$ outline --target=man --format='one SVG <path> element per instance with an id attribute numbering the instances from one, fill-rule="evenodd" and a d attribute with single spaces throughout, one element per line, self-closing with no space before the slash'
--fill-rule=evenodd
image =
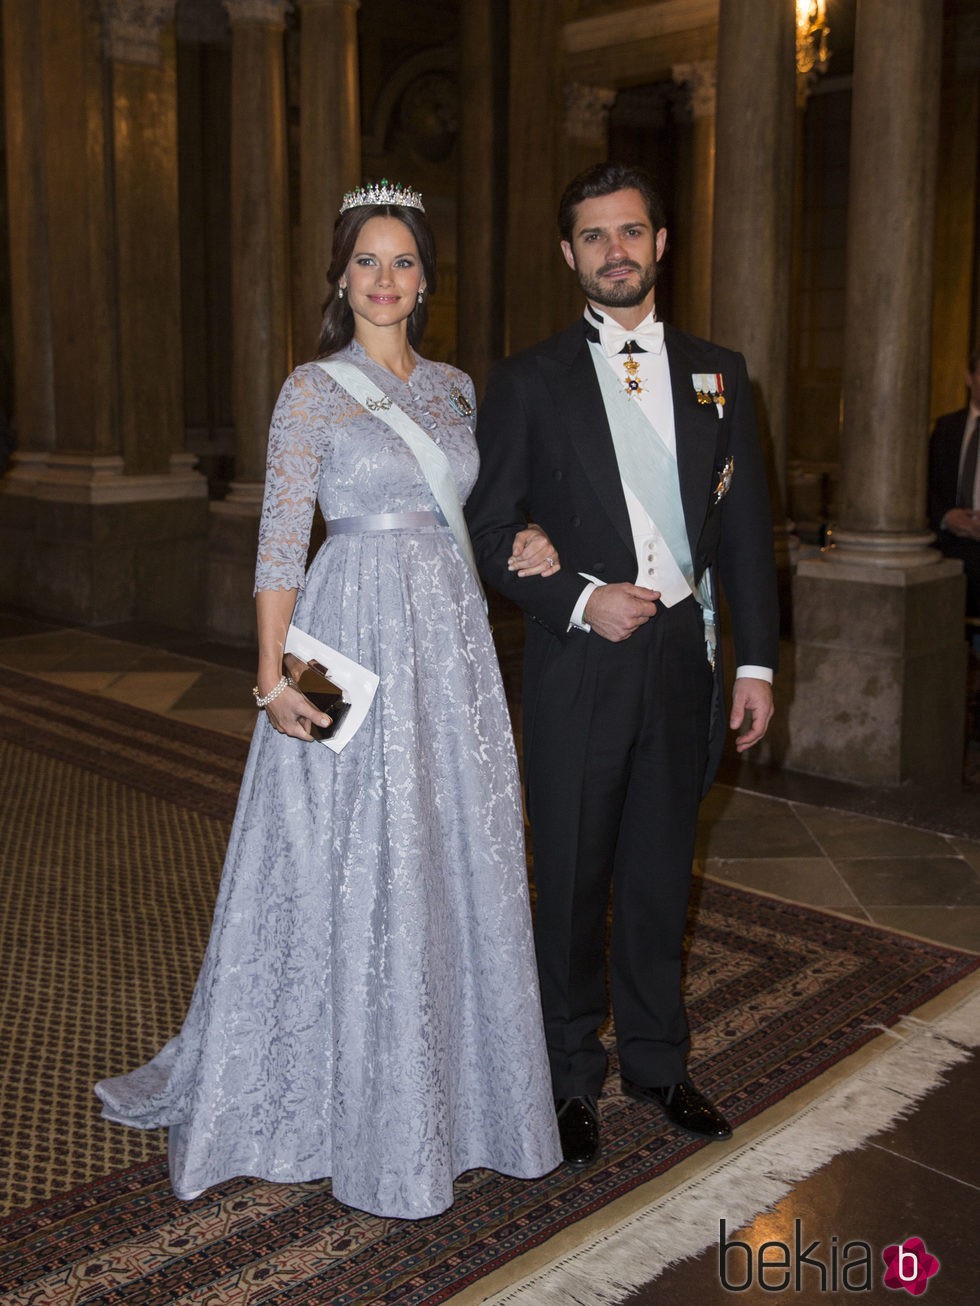
<path id="1" fill-rule="evenodd" d="M 928 511 L 930 526 L 937 534 L 937 546 L 945 556 L 962 559 L 967 580 L 967 617 L 980 617 L 980 470 L 978 466 L 978 444 L 980 440 L 980 349 L 970 355 L 966 380 L 970 398 L 968 407 L 939 417 L 930 438 L 928 484 Z"/>
<path id="2" fill-rule="evenodd" d="M 525 609 L 524 746 L 527 798 L 535 851 L 536 943 L 554 1091 L 565 1160 L 574 1167 L 589 1164 L 599 1148 L 597 1101 L 607 1066 L 598 1031 L 606 1016 L 605 931 L 610 886 L 614 897 L 609 980 L 624 1089 L 631 1097 L 655 1104 L 677 1125 L 707 1139 L 730 1137 L 730 1125 L 687 1078 L 688 1027 L 681 997 L 681 962 L 698 804 L 715 770 L 724 733 L 714 618 L 716 571 L 730 603 L 738 664 L 730 722 L 743 750 L 763 737 L 771 714 L 778 625 L 769 502 L 747 373 L 741 356 L 663 326 L 654 319 L 655 280 L 666 242 L 663 206 L 643 170 L 603 163 L 572 180 L 560 206 L 561 249 L 588 299 L 584 318 L 565 331 L 495 367 L 477 424 L 482 470 L 466 509 L 484 579 Z M 547 580 L 517 578 L 509 543 L 529 518 L 541 524 L 560 551 L 562 570 Z"/>

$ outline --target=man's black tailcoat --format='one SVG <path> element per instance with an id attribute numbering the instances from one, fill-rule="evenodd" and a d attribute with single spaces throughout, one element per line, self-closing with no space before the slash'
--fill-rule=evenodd
<path id="1" fill-rule="evenodd" d="M 679 952 L 699 798 L 715 773 L 725 733 L 719 657 L 713 683 L 706 659 L 700 611 L 690 599 L 656 615 L 622 644 L 567 627 L 586 573 L 608 583 L 637 581 L 638 565 L 616 457 L 583 321 L 495 366 L 478 418 L 481 471 L 466 512 L 483 579 L 525 610 L 524 749 L 538 888 L 537 947 L 556 1090 L 562 1096 L 596 1092 L 604 1069 L 590 1025 L 601 1021 L 598 973 L 606 900 L 612 882 L 616 908 L 672 922 L 628 945 L 643 956 L 620 963 L 619 971 L 645 971 L 618 984 L 623 995 L 637 990 L 635 1024 L 651 1023 L 649 1008 L 679 1006 Z M 769 496 L 746 368 L 742 356 L 667 327 L 664 333 L 672 388 L 680 489 L 696 577 L 710 567 L 729 604 L 737 665 L 777 666 L 778 622 Z M 623 1040 L 631 1038 L 632 996 L 617 998 L 617 932 L 611 948 L 614 1009 L 625 1073 L 648 1084 L 653 1073 L 681 1077 L 687 1027 L 675 1012 L 652 1038 L 678 1051 L 642 1053 L 627 1068 Z M 560 552 L 562 570 L 552 578 L 519 578 L 506 567 L 515 532 L 529 520 L 540 523 Z M 631 719 L 648 710 L 669 721 L 669 729 L 648 758 L 639 781 L 637 736 Z M 692 374 L 722 374 L 725 405 L 698 402 Z M 622 777 L 596 777 L 592 759 L 619 747 L 622 752 Z M 669 897 L 635 896 L 631 884 L 641 880 Z M 728 494 L 715 493 L 728 459 L 734 468 Z M 670 964 L 657 976 L 647 956 L 671 952 Z M 593 972 L 585 995 L 576 993 L 582 969 Z M 577 1056 L 578 1043 L 591 1043 L 591 1055 Z M 659 811 L 659 830 L 643 825 Z"/>
<path id="2" fill-rule="evenodd" d="M 928 473 L 928 513 L 930 526 L 937 534 L 937 546 L 946 557 L 962 559 L 967 580 L 967 615 L 980 617 L 980 542 L 956 536 L 939 528 L 945 512 L 956 505 L 960 457 L 968 413 L 967 408 L 938 417 L 930 439 Z"/>

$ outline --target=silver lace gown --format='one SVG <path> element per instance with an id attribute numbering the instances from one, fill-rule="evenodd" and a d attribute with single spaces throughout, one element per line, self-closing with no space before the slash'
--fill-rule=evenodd
<path id="1" fill-rule="evenodd" d="M 304 577 L 304 564 L 315 499 L 327 519 L 432 509 L 435 503 L 414 456 L 396 433 L 348 396 L 313 363 L 287 378 L 272 419 L 256 588 L 300 588 L 294 623 L 377 672 L 381 681 L 370 715 L 342 753 L 279 735 L 260 713 L 245 772 L 206 954 L 184 1027 L 148 1065 L 97 1085 L 105 1118 L 141 1128 L 169 1127 L 173 1191 L 183 1199 L 236 1175 L 295 1183 L 329 1176 L 339 1201 L 381 1216 L 415 1218 L 437 1215 L 453 1202 L 453 1177 L 477 1166 L 528 1179 L 550 1171 L 560 1159 L 540 1014 L 527 897 L 519 784 L 507 711 L 482 600 L 448 530 L 437 526 L 329 537 Z M 337 356 L 355 362 L 432 436 L 450 459 L 462 499 L 474 481 L 479 463 L 470 424 L 450 402 L 454 384 L 473 402 L 470 379 L 447 366 L 419 359 L 409 383 L 399 381 L 353 344 Z"/>

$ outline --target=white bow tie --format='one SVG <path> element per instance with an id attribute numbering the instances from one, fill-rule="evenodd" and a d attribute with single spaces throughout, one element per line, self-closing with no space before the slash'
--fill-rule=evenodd
<path id="1" fill-rule="evenodd" d="M 600 346 L 607 357 L 621 353 L 625 345 L 631 341 L 642 350 L 649 352 L 661 352 L 664 340 L 664 330 L 663 323 L 658 321 L 647 321 L 632 329 L 624 328 L 610 318 L 605 318 L 596 324 L 600 338 Z"/>

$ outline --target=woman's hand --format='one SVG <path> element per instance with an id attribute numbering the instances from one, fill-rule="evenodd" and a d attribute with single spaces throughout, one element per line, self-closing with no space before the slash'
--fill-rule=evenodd
<path id="1" fill-rule="evenodd" d="M 331 724 L 331 717 L 315 708 L 297 688 L 289 686 L 263 708 L 271 724 L 278 733 L 309 742 L 314 740 L 309 728 L 311 723 L 325 728 Z"/>
<path id="2" fill-rule="evenodd" d="M 532 523 L 516 534 L 511 557 L 508 560 L 508 570 L 517 572 L 519 577 L 536 576 L 549 577 L 560 571 L 560 561 L 558 553 L 541 527 Z"/>

